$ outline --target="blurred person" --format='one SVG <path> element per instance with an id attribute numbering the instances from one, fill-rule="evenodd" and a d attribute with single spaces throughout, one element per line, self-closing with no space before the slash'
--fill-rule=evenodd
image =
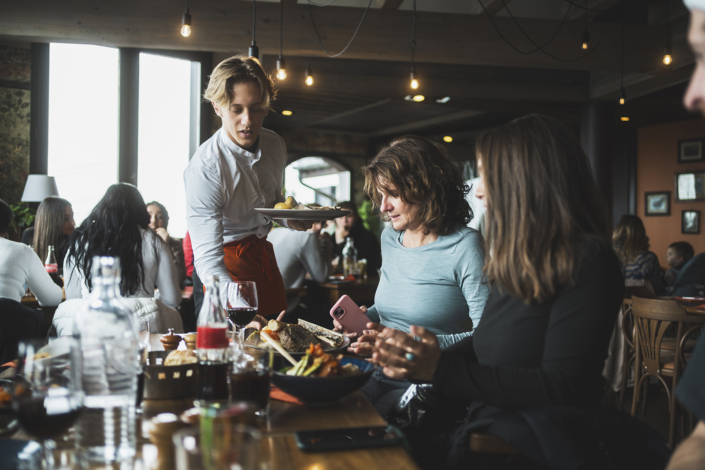
<path id="1" fill-rule="evenodd" d="M 118 183 L 109 187 L 104 196 L 70 237 L 68 251 L 66 255 L 64 274 L 66 298 L 71 299 L 87 298 L 92 290 L 92 268 L 94 256 L 109 256 L 119 258 L 121 271 L 120 291 L 123 297 L 132 298 L 151 298 L 155 296 L 155 288 L 159 289 L 159 300 L 168 307 L 177 308 L 181 302 L 181 293 L 172 256 L 165 242 L 149 228 L 150 217 L 143 199 L 136 187 L 125 183 Z"/>
<path id="2" fill-rule="evenodd" d="M 54 283 L 44 267 L 44 263 L 30 247 L 24 244 L 11 241 L 6 238 L 13 216 L 10 206 L 0 199 L 0 299 L 7 299 L 18 304 L 12 309 L 18 312 L 22 311 L 19 304 L 26 291 L 25 286 L 26 284 L 42 306 L 57 306 L 62 300 L 63 295 L 61 287 Z M 2 308 L 8 308 L 4 303 Z"/>
<path id="3" fill-rule="evenodd" d="M 610 245 L 605 207 L 592 178 L 589 163 L 577 140 L 556 119 L 532 114 L 481 134 L 475 143 L 480 180 L 474 193 L 487 207 L 487 241 L 494 255 L 485 258 L 484 271 L 492 288 L 480 322 L 473 334 L 443 351 L 441 339 L 428 328 L 412 325 L 408 333 L 372 324 L 366 325 L 378 332 L 371 360 L 390 378 L 430 384 L 439 401 L 462 400 L 470 404 L 470 413 L 464 408 L 458 410 L 458 417 L 468 416 L 465 424 L 455 430 L 449 441 L 431 436 L 421 429 L 412 437 L 418 457 L 431 468 L 441 467 L 447 454 L 451 464 L 467 466 L 469 435 L 477 420 L 487 419 L 502 430 L 502 439 L 525 454 L 551 458 L 567 456 L 563 467 L 580 467 L 568 462 L 574 445 L 581 450 L 582 441 L 556 445 L 553 416 L 577 416 L 590 423 L 592 408 L 602 396 L 604 384 L 601 374 L 614 324 L 622 302 L 624 283 L 618 259 Z M 554 437 L 547 448 L 523 437 L 535 432 Z M 537 429 L 525 429 L 526 420 L 537 424 Z"/>
<path id="4" fill-rule="evenodd" d="M 40 260 L 46 261 L 49 246 L 53 246 L 59 270 L 63 269 L 63 262 L 68 246 L 68 239 L 75 229 L 74 213 L 71 204 L 67 200 L 57 197 L 47 197 L 41 203 L 38 208 L 35 219 L 34 226 L 25 230 L 22 235 L 22 243 L 32 245 Z"/>
<path id="5" fill-rule="evenodd" d="M 691 435 L 681 443 L 674 452 L 667 470 L 678 470 L 701 469 L 705 466 L 705 335 L 702 335 L 676 390 L 677 398 L 687 410 L 694 415 L 698 422 Z M 696 66 L 684 98 L 684 105 L 689 110 L 705 113 L 705 0 L 684 0 L 691 13 L 688 40 L 695 55 Z"/>
<path id="6" fill-rule="evenodd" d="M 672 286 L 684 265 L 694 257 L 694 250 L 691 244 L 687 242 L 682 241 L 672 243 L 667 250 L 666 260 L 669 268 L 664 275 L 664 280 L 667 286 Z"/>
<path id="7" fill-rule="evenodd" d="M 357 208 L 353 202 L 349 201 L 338 202 L 337 206 L 343 209 L 348 209 L 352 211 L 348 215 L 341 217 L 335 219 L 335 239 L 334 256 L 338 257 L 338 262 L 339 270 L 342 270 L 342 255 L 346 242 L 347 237 L 351 238 L 358 253 L 357 260 L 367 259 L 367 269 L 368 275 L 376 277 L 382 263 L 380 245 L 376 236 L 366 229 L 359 215 Z"/>
<path id="8" fill-rule="evenodd" d="M 642 219 L 635 215 L 624 214 L 614 229 L 612 237 L 613 247 L 621 263 L 624 276 L 626 280 L 642 280 L 649 281 L 655 293 L 663 292 L 664 284 L 659 262 L 656 254 L 649 250 L 649 242 Z"/>
<path id="9" fill-rule="evenodd" d="M 169 220 L 169 215 L 167 209 L 157 201 L 153 201 L 147 204 L 147 210 L 150 216 L 149 228 L 162 238 L 168 246 L 173 258 L 177 275 L 179 286 L 183 287 L 187 274 L 185 263 L 185 259 L 182 240 L 171 237 L 167 231 Z"/>

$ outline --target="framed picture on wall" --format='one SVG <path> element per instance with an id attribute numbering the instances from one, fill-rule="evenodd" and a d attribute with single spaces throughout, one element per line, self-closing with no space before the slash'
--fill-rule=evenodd
<path id="1" fill-rule="evenodd" d="M 683 140 L 679 141 L 678 158 L 678 163 L 682 163 L 699 162 L 704 160 L 703 151 L 703 139 L 693 139 L 691 140 Z"/>
<path id="2" fill-rule="evenodd" d="M 676 202 L 687 202 L 701 200 L 705 200 L 705 170 L 700 171 L 680 172 L 675 174 L 675 178 Z"/>
<path id="3" fill-rule="evenodd" d="M 682 234 L 700 234 L 700 210 L 682 210 Z"/>
<path id="4" fill-rule="evenodd" d="M 645 216 L 670 216 L 670 191 L 661 191 L 659 192 L 645 192 Z"/>

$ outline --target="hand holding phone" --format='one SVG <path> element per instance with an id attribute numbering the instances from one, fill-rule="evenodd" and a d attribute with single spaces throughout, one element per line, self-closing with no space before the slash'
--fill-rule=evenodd
<path id="1" fill-rule="evenodd" d="M 305 431 L 295 432 L 295 439 L 299 448 L 304 451 L 311 452 L 363 448 L 394 446 L 404 443 L 404 437 L 401 431 L 394 426 L 378 427 L 346 428 Z"/>
<path id="2" fill-rule="evenodd" d="M 330 315 L 341 324 L 346 333 L 358 333 L 358 335 L 362 335 L 367 323 L 370 321 L 366 314 L 362 312 L 362 311 L 349 296 L 343 295 L 333 307 L 330 312 Z"/>

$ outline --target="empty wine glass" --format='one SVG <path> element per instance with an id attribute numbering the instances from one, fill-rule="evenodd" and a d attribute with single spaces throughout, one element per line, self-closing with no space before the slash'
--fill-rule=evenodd
<path id="1" fill-rule="evenodd" d="M 254 320 L 258 311 L 258 303 L 256 283 L 252 281 L 237 281 L 228 283 L 225 288 L 226 308 L 229 320 L 234 327 L 234 332 L 237 336 L 240 349 L 243 350 L 244 336 L 245 326 Z"/>
<path id="2" fill-rule="evenodd" d="M 18 364 L 16 374 L 13 404 L 20 424 L 27 434 L 39 440 L 44 454 L 44 465 L 46 469 L 54 469 L 53 449 L 55 445 L 53 439 L 65 432 L 72 426 L 78 417 L 82 403 L 83 394 L 77 375 L 80 355 L 77 341 L 71 337 L 63 337 L 46 346 L 41 340 L 30 340 L 20 341 L 18 347 Z"/>

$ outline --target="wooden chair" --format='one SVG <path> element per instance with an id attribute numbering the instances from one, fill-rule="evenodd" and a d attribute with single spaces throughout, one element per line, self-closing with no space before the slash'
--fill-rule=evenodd
<path id="1" fill-rule="evenodd" d="M 632 296 L 644 298 L 654 298 L 655 294 L 646 286 L 626 286 L 622 308 L 622 320 L 621 329 L 624 342 L 622 365 L 621 383 L 619 397 L 620 406 L 624 406 L 624 400 L 626 392 L 627 384 L 636 354 L 633 341 L 634 323 L 632 313 Z"/>
<path id="2" fill-rule="evenodd" d="M 684 348 L 687 328 L 689 335 L 695 325 L 702 326 L 705 322 L 705 316 L 689 315 L 673 300 L 648 299 L 632 297 L 632 312 L 634 320 L 634 346 L 636 351 L 635 362 L 635 376 L 632 409 L 632 415 L 636 416 L 642 388 L 645 383 L 642 407 L 646 402 L 648 382 L 648 377 L 655 377 L 664 387 L 668 396 L 670 417 L 669 428 L 669 446 L 674 449 L 676 438 L 676 422 L 679 414 L 678 405 L 674 392 L 683 370 L 686 358 Z M 673 351 L 664 350 L 664 336 L 672 324 L 677 328 Z M 671 379 L 670 389 L 664 378 Z"/>

